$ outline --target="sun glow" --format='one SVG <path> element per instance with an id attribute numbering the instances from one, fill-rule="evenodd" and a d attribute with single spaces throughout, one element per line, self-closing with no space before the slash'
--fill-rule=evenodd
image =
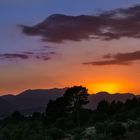
<path id="1" fill-rule="evenodd" d="M 119 92 L 121 88 L 121 85 L 117 83 L 114 83 L 105 82 L 101 83 L 95 83 L 89 86 L 89 90 L 93 93 L 94 92 L 95 93 L 103 91 L 105 91 L 113 94 L 114 93 Z"/>

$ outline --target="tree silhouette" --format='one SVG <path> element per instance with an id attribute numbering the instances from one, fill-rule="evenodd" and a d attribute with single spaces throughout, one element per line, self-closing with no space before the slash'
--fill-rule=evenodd
<path id="1" fill-rule="evenodd" d="M 49 116 L 54 120 L 58 119 L 57 118 L 70 116 L 70 114 L 74 117 L 72 118 L 76 118 L 76 122 L 80 121 L 79 120 L 79 113 L 80 109 L 89 102 L 88 99 L 88 91 L 85 87 L 79 86 L 73 86 L 75 87 L 68 88 L 65 92 L 65 94 L 61 97 L 57 98 L 55 101 L 51 100 L 49 102 L 46 109 L 46 114 Z"/>
<path id="2" fill-rule="evenodd" d="M 12 119 L 19 120 L 23 118 L 23 117 L 19 111 L 14 111 L 16 112 L 13 112 L 11 116 L 12 116 Z"/>
<path id="3" fill-rule="evenodd" d="M 101 112 L 106 113 L 108 114 L 110 110 L 110 103 L 108 101 L 104 100 L 100 102 L 99 101 L 97 108 L 97 110 Z"/>
<path id="4" fill-rule="evenodd" d="M 70 102 L 66 102 L 68 101 L 63 98 L 65 97 L 60 97 L 55 100 L 56 101 L 50 100 L 49 102 L 46 109 L 46 114 L 54 121 L 58 118 L 62 117 L 66 117 L 69 111 L 68 109 L 69 103 Z"/>
<path id="5" fill-rule="evenodd" d="M 88 91 L 85 87 L 79 86 L 74 86 L 72 87 L 67 89 L 63 97 L 65 97 L 63 98 L 69 102 L 69 106 L 71 106 L 68 108 L 71 108 L 72 113 L 77 112 L 79 110 L 90 101 L 88 101 L 88 95 L 89 97 Z"/>
<path id="6" fill-rule="evenodd" d="M 74 86 L 72 87 L 67 89 L 63 97 L 64 97 L 65 100 L 69 103 L 69 107 L 68 107 L 71 112 L 72 115 L 75 120 L 75 121 L 79 127 L 80 125 L 80 115 L 79 117 L 80 109 L 89 102 L 88 99 L 88 95 L 89 97 L 88 91 L 85 87 L 79 86 Z"/>

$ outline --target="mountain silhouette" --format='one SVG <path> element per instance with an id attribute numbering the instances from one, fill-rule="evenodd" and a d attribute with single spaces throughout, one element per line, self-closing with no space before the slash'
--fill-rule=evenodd
<path id="1" fill-rule="evenodd" d="M 15 110 L 16 110 L 15 106 L 11 104 L 7 101 L 1 97 L 0 98 L 0 118 L 2 115 L 6 115 L 13 112 Z"/>
<path id="2" fill-rule="evenodd" d="M 50 99 L 53 100 L 54 100 L 59 97 L 62 96 L 67 88 L 55 88 L 51 89 L 43 89 L 31 90 L 27 90 L 17 95 L 5 95 L 0 97 L 0 115 L 5 115 L 9 114 L 13 111 L 17 110 L 24 114 L 30 114 L 34 112 L 41 112 L 45 111 L 46 106 Z M 89 99 L 90 102 L 89 103 L 86 107 L 93 109 L 95 109 L 96 108 L 98 103 L 103 100 L 106 100 L 110 102 L 114 100 L 124 102 L 125 100 L 133 98 L 136 95 L 129 93 L 122 94 L 118 93 L 114 94 L 110 94 L 107 92 L 100 92 L 96 94 L 90 94 Z"/>
<path id="3" fill-rule="evenodd" d="M 96 94 L 91 94 L 89 97 L 89 104 L 86 106 L 89 108 L 95 109 L 100 101 L 105 100 L 111 102 L 114 100 L 117 101 L 125 102 L 127 99 L 133 99 L 131 98 L 135 97 L 135 95 L 131 93 L 125 93 L 121 94 L 119 93 L 111 94 L 107 92 L 99 92 Z"/>
<path id="4" fill-rule="evenodd" d="M 15 106 L 16 110 L 18 110 L 24 113 L 31 113 L 35 111 L 44 111 L 45 107 L 46 107 L 49 100 L 51 99 L 53 100 L 61 96 L 65 92 L 66 88 L 59 89 L 55 88 L 53 89 L 48 89 L 44 90 L 44 89 L 31 90 L 27 90 L 19 94 L 14 96 L 15 95 L 9 95 L 1 96 L 2 99 L 6 100 L 6 101 L 14 106 Z"/>

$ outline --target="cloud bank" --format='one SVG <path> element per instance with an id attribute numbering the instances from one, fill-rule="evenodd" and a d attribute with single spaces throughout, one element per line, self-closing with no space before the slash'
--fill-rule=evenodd
<path id="1" fill-rule="evenodd" d="M 65 40 L 79 41 L 85 39 L 101 39 L 106 40 L 119 39 L 122 37 L 140 38 L 140 6 L 138 5 L 136 6 L 130 7 L 123 9 L 124 8 L 108 11 L 106 11 L 97 15 L 89 15 L 71 16 L 56 14 L 50 16 L 45 20 L 44 21 L 33 26 L 29 26 L 21 25 L 22 31 L 24 34 L 32 36 L 40 36 L 42 37 L 42 41 L 59 42 L 59 43 L 64 41 Z"/>

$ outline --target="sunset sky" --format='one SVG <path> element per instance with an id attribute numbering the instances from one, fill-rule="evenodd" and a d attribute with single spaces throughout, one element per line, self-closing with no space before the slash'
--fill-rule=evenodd
<path id="1" fill-rule="evenodd" d="M 16 94 L 27 89 L 44 89 L 57 87 L 58 88 L 76 85 L 82 85 L 87 87 L 90 93 L 95 93 L 101 91 L 107 91 L 112 93 L 119 92 L 123 93 L 128 92 L 132 92 L 138 94 L 140 93 L 140 0 L 0 0 L 0 78 L 0 94 Z"/>

